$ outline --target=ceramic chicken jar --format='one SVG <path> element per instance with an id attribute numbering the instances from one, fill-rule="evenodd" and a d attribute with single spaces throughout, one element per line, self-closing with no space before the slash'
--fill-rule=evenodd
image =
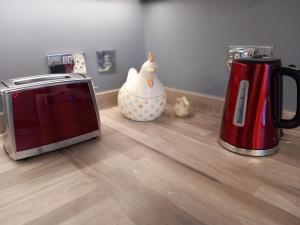
<path id="1" fill-rule="evenodd" d="M 140 72 L 138 73 L 136 69 L 131 68 L 128 73 L 128 76 L 126 81 L 121 88 L 118 95 L 118 103 L 122 114 L 126 117 L 132 120 L 139 121 L 150 121 L 155 119 L 159 117 L 164 111 L 166 103 L 166 96 L 164 88 L 157 76 L 156 73 L 158 69 L 157 65 L 154 61 L 153 55 L 150 52 L 148 55 L 148 60 L 143 64 Z"/>
<path id="2" fill-rule="evenodd" d="M 174 111 L 176 116 L 179 117 L 188 117 L 191 113 L 192 110 L 191 109 L 190 103 L 186 97 L 184 95 L 183 97 L 179 97 L 176 99 L 176 103 L 174 107 Z"/>

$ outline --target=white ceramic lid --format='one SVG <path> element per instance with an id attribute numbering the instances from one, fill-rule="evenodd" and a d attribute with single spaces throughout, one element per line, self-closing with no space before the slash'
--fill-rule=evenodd
<path id="1" fill-rule="evenodd" d="M 158 78 L 156 74 L 158 68 L 157 67 L 156 63 L 154 61 L 153 56 L 150 52 L 148 55 L 148 59 L 143 65 L 139 74 L 134 68 L 129 71 L 128 78 L 125 84 L 125 88 L 126 88 L 128 92 L 137 97 L 150 99 L 148 98 L 156 98 L 161 96 L 164 95 L 165 91 L 164 92 L 164 87 Z"/>
<path id="2" fill-rule="evenodd" d="M 138 74 L 138 78 L 127 81 L 125 85 L 128 92 L 137 97 L 144 98 L 156 98 L 161 96 L 164 95 L 164 88 L 162 84 L 156 75 L 153 80 L 153 85 L 154 86 L 150 87 L 148 85 L 147 79 L 145 79 Z"/>

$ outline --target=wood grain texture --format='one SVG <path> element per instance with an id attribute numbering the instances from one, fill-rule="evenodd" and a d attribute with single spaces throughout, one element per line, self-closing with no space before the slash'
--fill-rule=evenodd
<path id="1" fill-rule="evenodd" d="M 225 150 L 218 145 L 217 140 L 220 118 L 217 114 L 197 112 L 190 118 L 178 119 L 173 115 L 172 108 L 168 105 L 167 110 L 161 118 L 152 122 L 137 122 L 128 120 L 121 115 L 117 107 L 101 110 L 102 134 L 101 139 L 95 139 L 57 151 L 15 162 L 9 159 L 4 152 L 0 150 L 0 224 L 27 225 L 79 224 L 132 225 L 238 225 L 242 224 L 257 225 L 296 225 L 300 223 L 300 132 L 293 131 L 284 137 L 292 143 L 281 143 L 280 150 L 277 154 L 262 158 L 256 158 L 238 155 Z"/>

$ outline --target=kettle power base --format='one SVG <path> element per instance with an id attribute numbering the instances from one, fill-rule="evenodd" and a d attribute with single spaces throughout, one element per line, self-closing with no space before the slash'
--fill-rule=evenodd
<path id="1" fill-rule="evenodd" d="M 246 149 L 237 147 L 230 144 L 224 141 L 219 137 L 218 140 L 220 145 L 227 150 L 241 155 L 254 156 L 259 157 L 271 155 L 275 153 L 279 150 L 279 146 L 277 145 L 276 147 L 269 149 L 262 150 Z"/>

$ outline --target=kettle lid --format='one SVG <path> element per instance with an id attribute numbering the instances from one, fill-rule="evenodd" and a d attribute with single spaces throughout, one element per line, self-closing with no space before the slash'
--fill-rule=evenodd
<path id="1" fill-rule="evenodd" d="M 278 58 L 276 58 L 264 56 L 257 56 L 248 58 L 243 58 L 235 59 L 234 62 L 248 63 L 246 62 L 253 63 L 263 64 L 268 63 L 266 64 L 275 63 L 279 63 L 282 61 Z"/>

